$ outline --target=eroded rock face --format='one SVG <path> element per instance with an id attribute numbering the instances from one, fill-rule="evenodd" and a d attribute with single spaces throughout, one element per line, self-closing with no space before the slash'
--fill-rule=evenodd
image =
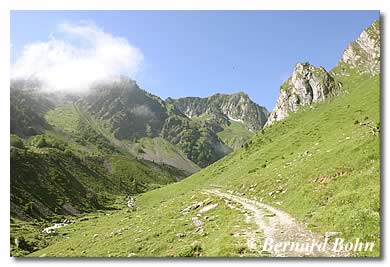
<path id="1" fill-rule="evenodd" d="M 296 65 L 292 75 L 281 87 L 280 93 L 276 104 L 265 125 L 268 126 L 287 117 L 289 113 L 297 111 L 299 107 L 308 105 L 325 100 L 327 97 L 337 95 L 341 89 L 342 85 L 333 78 L 342 75 L 350 75 L 349 69 L 355 69 L 359 74 L 367 73 L 365 74 L 378 75 L 380 72 L 380 22 L 376 20 L 373 24 L 362 32 L 357 40 L 349 44 L 345 50 L 341 59 L 336 67 L 329 73 L 322 67 L 318 68 L 306 63 L 300 63 Z"/>
<path id="2" fill-rule="evenodd" d="M 224 120 L 229 120 L 243 123 L 246 127 L 248 129 L 252 131 L 256 131 L 262 128 L 266 122 L 269 114 L 265 107 L 260 106 L 251 100 L 247 94 L 241 92 L 234 94 L 216 94 L 206 98 L 194 97 L 189 97 L 167 100 L 174 104 L 177 109 L 178 109 L 188 117 L 191 118 L 195 116 L 201 116 L 204 114 L 214 117 L 223 123 Z"/>
<path id="3" fill-rule="evenodd" d="M 291 76 L 281 87 L 280 93 L 275 107 L 269 117 L 266 125 L 268 126 L 287 117 L 290 112 L 294 112 L 298 110 L 300 106 L 304 106 L 325 100 L 327 97 L 337 95 L 341 88 L 341 84 L 336 82 L 330 74 L 322 67 L 317 68 L 307 63 L 297 63 Z"/>
<path id="4" fill-rule="evenodd" d="M 362 32 L 357 40 L 349 44 L 345 50 L 343 54 L 342 58 L 340 62 L 348 65 L 354 68 L 358 69 L 359 72 L 364 73 L 369 73 L 373 75 L 379 74 L 380 70 L 380 22 L 376 20 L 373 24 Z"/>

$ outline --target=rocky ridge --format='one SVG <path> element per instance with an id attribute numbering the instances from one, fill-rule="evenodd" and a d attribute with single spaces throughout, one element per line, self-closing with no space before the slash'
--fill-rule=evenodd
<path id="1" fill-rule="evenodd" d="M 296 112 L 300 107 L 310 105 L 313 103 L 324 101 L 326 98 L 338 95 L 342 89 L 342 83 L 337 80 L 337 76 L 347 74 L 346 70 L 350 68 L 354 69 L 357 73 L 361 74 L 378 75 L 380 71 L 380 22 L 376 21 L 364 30 L 356 40 L 350 43 L 344 51 L 341 59 L 335 68 L 330 72 L 326 71 L 322 66 L 318 68 L 308 63 L 297 63 L 289 79 L 280 87 L 280 93 L 275 106 L 268 119 L 266 126 L 270 126 L 275 122 L 285 119 L 291 112 Z"/>
<path id="2" fill-rule="evenodd" d="M 205 115 L 222 122 L 228 123 L 228 121 L 241 122 L 249 130 L 253 132 L 262 128 L 266 123 L 269 113 L 265 107 L 260 106 L 251 100 L 247 94 L 240 92 L 241 93 L 229 94 L 215 94 L 209 97 L 202 98 L 198 97 L 188 97 L 176 99 L 168 99 L 167 101 L 171 102 L 179 110 L 189 118 L 202 116 Z"/>
<path id="3" fill-rule="evenodd" d="M 374 75 L 379 74 L 380 70 L 380 21 L 375 21 L 374 23 L 362 32 L 356 41 L 350 43 L 346 49 L 345 49 L 339 64 L 345 64 L 351 67 L 357 69 L 361 73 L 368 73 Z"/>
<path id="4" fill-rule="evenodd" d="M 291 76 L 281 87 L 280 93 L 275 107 L 269 117 L 266 126 L 272 125 L 276 121 L 282 120 L 287 117 L 290 112 L 295 112 L 302 106 L 310 105 L 310 104 L 323 101 L 328 97 L 337 95 L 340 91 L 342 87 L 342 84 L 334 80 L 334 78 L 322 67 L 317 68 L 307 63 L 297 63 Z"/>

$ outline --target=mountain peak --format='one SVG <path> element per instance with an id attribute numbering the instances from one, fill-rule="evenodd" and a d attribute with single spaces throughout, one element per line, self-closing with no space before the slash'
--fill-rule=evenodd
<path id="1" fill-rule="evenodd" d="M 329 96 L 337 94 L 341 88 L 341 84 L 336 83 L 332 76 L 322 67 L 316 67 L 308 63 L 299 63 L 295 65 L 293 73 L 285 83 L 283 83 L 280 89 L 280 93 L 275 108 L 269 117 L 266 125 L 270 125 L 277 121 L 282 120 L 287 117 L 290 112 L 294 112 L 298 110 L 300 106 L 310 105 L 312 103 L 323 101 Z"/>
<path id="2" fill-rule="evenodd" d="M 242 91 L 240 91 L 236 93 L 232 93 L 231 95 L 242 96 L 240 97 L 245 97 L 249 98 L 248 94 Z"/>
<path id="3" fill-rule="evenodd" d="M 351 67 L 357 69 L 361 73 L 369 73 L 373 75 L 380 73 L 380 24 L 379 20 L 377 20 L 362 32 L 358 38 L 358 39 L 350 43 L 346 49 L 345 49 L 339 64 L 345 64 Z"/>
<path id="4" fill-rule="evenodd" d="M 376 21 L 363 31 L 360 35 L 357 40 L 349 44 L 345 50 L 341 59 L 335 69 L 330 74 L 322 67 L 315 67 L 307 62 L 301 63 L 297 63 L 292 74 L 287 81 L 282 84 L 280 88 L 280 93 L 275 106 L 267 121 L 266 125 L 270 125 L 287 117 L 290 112 L 294 112 L 298 110 L 300 106 L 304 106 L 325 100 L 327 97 L 337 95 L 341 89 L 342 83 L 336 82 L 333 76 L 342 75 L 350 68 L 355 69 L 360 73 L 368 73 L 372 75 L 377 75 L 380 71 L 380 21 Z"/>
<path id="5" fill-rule="evenodd" d="M 218 93 L 205 98 L 193 97 L 188 97 L 171 100 L 178 110 L 179 110 L 188 117 L 200 116 L 206 114 L 224 118 L 224 120 L 229 120 L 243 123 L 248 130 L 253 131 L 260 130 L 264 125 L 268 116 L 268 112 L 265 107 L 260 106 L 251 100 L 247 94 L 243 92 L 237 92 L 239 93 L 227 94 L 222 94 Z"/>

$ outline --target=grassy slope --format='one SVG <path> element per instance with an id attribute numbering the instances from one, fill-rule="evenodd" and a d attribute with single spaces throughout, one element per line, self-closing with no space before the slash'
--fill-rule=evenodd
<path id="1" fill-rule="evenodd" d="M 11 150 L 11 213 L 13 220 L 18 220 L 11 226 L 11 245 L 14 246 L 13 238 L 20 236 L 29 237 L 22 231 L 31 227 L 39 229 L 44 223 L 34 222 L 27 227 L 19 219 L 30 220 L 53 220 L 59 215 L 74 214 L 92 211 L 101 208 L 108 208 L 119 195 L 139 193 L 165 185 L 183 178 L 189 174 L 166 165 L 159 165 L 152 162 L 136 159 L 130 155 L 120 153 L 113 148 L 107 153 L 101 150 L 97 140 L 110 149 L 110 143 L 102 137 L 98 139 L 88 141 L 80 137 L 80 121 L 83 120 L 75 106 L 70 104 L 53 109 L 46 113 L 45 118 L 53 128 L 38 136 L 31 137 L 23 142 L 15 136 L 11 140 L 16 139 L 23 144 L 19 145 L 14 141 Z M 44 146 L 36 147 L 38 142 L 42 139 L 46 140 Z M 21 251 L 14 250 L 12 255 L 18 255 Z M 33 248 L 41 245 L 40 240 L 37 245 Z M 35 236 L 29 236 L 34 240 Z"/>
<path id="2" fill-rule="evenodd" d="M 230 120 L 230 125 L 224 127 L 222 131 L 218 132 L 217 133 L 218 137 L 227 145 L 234 150 L 238 148 L 253 136 L 253 133 L 247 129 L 243 123 Z M 191 118 L 194 121 L 202 122 L 203 121 L 209 121 L 210 119 L 209 115 L 205 113 L 200 116 L 195 116 Z"/>
<path id="3" fill-rule="evenodd" d="M 236 149 L 242 145 L 245 141 L 249 140 L 253 133 L 250 132 L 242 123 L 238 122 L 230 121 L 230 125 L 224 128 L 224 130 L 218 133 L 217 134 L 225 144 L 234 149 Z"/>
<path id="4" fill-rule="evenodd" d="M 52 108 L 52 103 L 48 100 L 46 95 L 42 94 L 43 95 L 35 94 L 34 92 L 27 89 L 26 91 L 18 89 L 18 86 L 15 86 L 15 84 L 11 83 L 10 100 L 10 129 L 11 133 L 16 134 L 22 137 L 25 137 L 41 133 L 46 129 L 50 128 L 47 124 L 42 115 L 48 110 Z"/>
<path id="5" fill-rule="evenodd" d="M 63 207 L 64 205 L 71 206 L 75 213 L 89 211 L 101 207 L 102 202 L 99 201 L 96 193 L 102 191 L 102 189 L 111 188 L 111 181 L 102 176 L 103 170 L 99 168 L 94 169 L 91 167 L 97 163 L 88 164 L 81 162 L 78 158 L 53 148 L 31 149 L 19 149 L 11 148 L 11 214 L 18 217 L 31 217 L 36 218 L 52 216 L 55 213 L 69 214 L 73 212 Z"/>
<path id="6" fill-rule="evenodd" d="M 185 154 L 176 146 L 170 143 L 164 139 L 160 137 L 151 138 L 149 137 L 145 137 L 138 140 L 134 143 L 129 143 L 127 147 L 131 154 L 135 155 L 139 158 L 141 158 L 161 164 L 162 163 L 174 166 L 179 169 L 187 171 L 190 175 L 194 173 L 200 169 L 196 164 L 189 160 Z"/>
<path id="7" fill-rule="evenodd" d="M 159 137 L 153 138 L 142 138 L 133 144 L 127 141 L 121 141 L 115 138 L 113 134 L 108 129 L 104 128 L 104 124 L 103 121 L 98 121 L 84 112 L 75 104 L 67 104 L 51 110 L 45 115 L 45 117 L 49 124 L 66 132 L 77 135 L 80 131 L 79 128 L 80 122 L 83 122 L 91 128 L 97 133 L 106 139 L 109 143 L 123 154 L 126 155 L 136 156 L 138 158 L 155 162 L 160 164 L 163 163 L 171 165 L 176 167 L 180 170 L 187 172 L 186 176 L 199 170 L 199 167 L 194 163 L 189 160 L 179 148 L 171 144 L 167 141 Z M 81 147 L 72 147 L 77 150 L 85 150 L 85 146 L 89 144 L 85 144 Z M 98 153 L 98 151 L 93 152 Z"/>
<path id="8" fill-rule="evenodd" d="M 60 234 L 67 234 L 68 238 L 54 243 L 42 250 L 31 254 L 31 256 L 128 256 L 130 252 L 138 256 L 162 256 L 201 255 L 205 256 L 250 255 L 242 247 L 242 240 L 233 237 L 232 233 L 249 226 L 243 222 L 243 216 L 238 216 L 235 210 L 229 210 L 221 203 L 218 208 L 210 212 L 209 216 L 218 216 L 216 220 L 205 224 L 207 235 L 202 236 L 191 233 L 194 229 L 191 219 L 196 213 L 181 216 L 180 211 L 195 201 L 207 197 L 201 194 L 202 190 L 218 185 L 249 197 L 253 197 L 288 212 L 317 232 L 334 231 L 342 231 L 342 237 L 348 240 L 358 237 L 366 241 L 376 241 L 374 253 L 357 254 L 368 256 L 379 256 L 380 227 L 380 137 L 371 134 L 367 126 L 360 126 L 357 121 L 371 120 L 374 124 L 380 122 L 380 100 L 379 77 L 360 77 L 352 75 L 348 77 L 340 77 L 349 92 L 325 103 L 307 107 L 265 130 L 264 134 L 257 133 L 246 146 L 185 180 L 144 194 L 138 198 L 136 212 L 128 213 L 124 210 L 116 213 L 109 217 L 100 217 L 95 220 L 71 225 L 61 229 Z M 109 235 L 114 231 L 123 227 L 130 227 L 122 231 L 121 235 Z M 185 237 L 178 239 L 177 233 L 185 233 Z M 255 185 L 253 190 L 248 190 L 249 185 Z M 212 202 L 220 202 L 217 198 Z"/>
<path id="9" fill-rule="evenodd" d="M 64 131 L 72 133 L 76 133 L 79 131 L 77 131 L 80 121 L 79 115 L 77 111 L 73 105 L 71 104 L 66 104 L 64 105 L 50 110 L 45 114 L 45 118 L 47 122 L 51 125 L 64 130 Z"/>
<path id="10" fill-rule="evenodd" d="M 104 200 L 110 196 L 126 194 L 134 194 L 148 190 L 176 181 L 182 176 L 174 169 L 167 166 L 162 166 L 149 162 L 139 161 L 129 157 L 121 155 L 86 157 L 78 157 L 68 152 L 64 152 L 54 148 L 35 148 L 29 147 L 25 149 L 11 148 L 11 173 L 12 179 L 11 186 L 12 194 L 11 199 L 13 215 L 26 214 L 36 218 L 46 217 L 55 213 L 64 214 L 70 213 L 60 208 L 65 204 L 69 204 L 81 212 L 90 211 L 107 204 Z M 33 203 L 32 211 L 28 211 L 27 203 Z"/>

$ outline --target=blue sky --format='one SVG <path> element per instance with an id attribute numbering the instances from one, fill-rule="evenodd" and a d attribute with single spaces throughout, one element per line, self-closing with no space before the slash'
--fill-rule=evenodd
<path id="1" fill-rule="evenodd" d="M 92 22 L 106 33 L 127 39 L 130 44 L 140 50 L 143 56 L 142 67 L 135 77 L 141 87 L 161 97 L 206 96 L 216 93 L 229 93 L 244 91 L 256 102 L 271 110 L 275 104 L 281 83 L 288 78 L 297 62 L 306 62 L 329 69 L 335 66 L 347 44 L 357 38 L 362 30 L 379 17 L 379 11 L 11 11 L 11 25 L 12 63 L 18 58 L 25 45 L 38 41 L 46 42 L 50 35 L 58 31 L 58 25 L 62 23 L 71 23 L 76 24 L 82 21 Z"/>

